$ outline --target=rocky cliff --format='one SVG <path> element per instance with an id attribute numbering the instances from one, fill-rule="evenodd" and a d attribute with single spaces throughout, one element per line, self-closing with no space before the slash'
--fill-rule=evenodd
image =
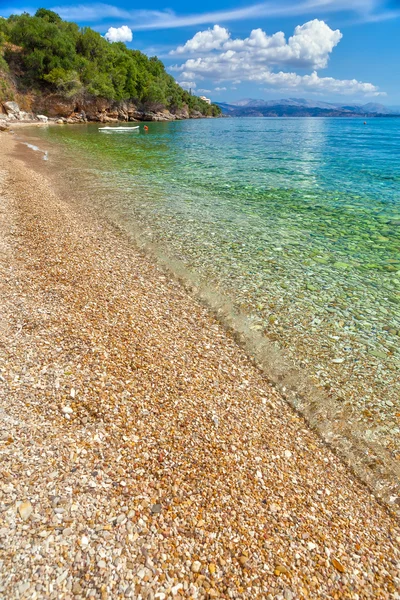
<path id="1" fill-rule="evenodd" d="M 5 128 L 9 123 L 22 122 L 43 122 L 54 121 L 67 124 L 90 122 L 112 123 L 132 121 L 169 121 L 204 117 L 200 112 L 191 110 L 185 105 L 180 109 L 173 112 L 156 106 L 148 107 L 139 107 L 129 102 L 111 102 L 101 98 L 90 97 L 70 98 L 55 94 L 30 97 L 30 111 L 22 110 L 17 102 L 11 101 L 0 103 L 0 122 Z"/>

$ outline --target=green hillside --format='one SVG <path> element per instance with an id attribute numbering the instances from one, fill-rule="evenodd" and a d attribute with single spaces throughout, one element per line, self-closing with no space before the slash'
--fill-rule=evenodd
<path id="1" fill-rule="evenodd" d="M 128 49 L 123 42 L 110 43 L 98 33 L 87 27 L 81 28 L 75 23 L 64 21 L 55 13 L 46 9 L 39 9 L 33 17 L 28 14 L 13 15 L 6 19 L 0 18 L 0 69 L 4 74 L 0 87 L 0 95 L 7 87 L 7 73 L 15 83 L 20 93 L 57 93 L 69 98 L 84 94 L 113 101 L 132 101 L 143 107 L 164 107 L 174 112 L 186 105 L 190 111 L 197 111 L 206 116 L 218 116 L 221 112 L 219 106 L 211 105 L 183 90 L 165 70 L 163 63 L 156 57 L 148 57 L 139 51 Z"/>

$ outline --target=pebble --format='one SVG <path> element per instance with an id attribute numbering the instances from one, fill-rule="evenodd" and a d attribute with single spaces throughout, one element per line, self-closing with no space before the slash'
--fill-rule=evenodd
<path id="1" fill-rule="evenodd" d="M 317 546 L 316 544 L 312 542 L 308 542 L 307 546 L 310 551 L 314 550 L 318 547 Z"/>
<path id="2" fill-rule="evenodd" d="M 201 567 L 201 562 L 196 560 L 192 564 L 191 569 L 193 573 L 198 573 L 200 571 Z"/>
<path id="3" fill-rule="evenodd" d="M 274 573 L 277 576 L 284 575 L 288 575 L 290 574 L 288 569 L 283 565 L 281 564 L 279 564 L 275 566 Z"/>
<path id="4" fill-rule="evenodd" d="M 334 557 L 331 560 L 331 561 L 333 565 L 340 573 L 344 573 L 345 572 L 345 568 L 339 560 Z"/>
<path id="5" fill-rule="evenodd" d="M 98 196 L 89 205 L 86 186 L 80 202 L 69 185 L 67 202 L 55 196 L 47 184 L 54 171 L 38 174 L 3 149 L 0 158 L 0 313 L 5 324 L 26 323 L 20 333 L 0 327 L 0 372 L 7 394 L 0 394 L 0 412 L 5 434 L 1 436 L 1 567 L 1 595 L 8 599 L 19 595 L 18 586 L 30 582 L 29 597 L 70 600 L 74 596 L 95 600 L 134 598 L 147 600 L 224 598 L 228 600 L 287 597 L 317 599 L 394 600 L 400 569 L 398 551 L 399 525 L 309 427 L 297 411 L 293 411 L 215 318 L 178 283 L 162 274 L 158 265 L 134 249 L 130 240 L 98 217 Z M 79 404 L 70 406 L 76 416 L 67 421 L 63 411 L 72 388 L 79 391 Z M 35 508 L 28 522 L 21 519 L 16 502 L 27 497 Z M 70 167 L 71 156 L 53 175 L 74 178 L 77 171 Z M 331 553 L 307 550 L 310 539 Z M 348 319 L 344 314 L 340 335 L 346 330 Z M 284 382 L 286 396 L 291 397 L 290 384 Z M 156 503 L 163 507 L 160 513 L 151 512 Z M 347 361 L 338 371 L 347 376 Z M 334 319 L 331 333 L 339 333 Z M 328 342 L 327 361 L 333 356 Z"/>
<path id="6" fill-rule="evenodd" d="M 18 507 L 18 511 L 23 521 L 27 521 L 31 515 L 33 511 L 33 507 L 29 501 L 25 501 L 27 502 L 21 502 Z"/>

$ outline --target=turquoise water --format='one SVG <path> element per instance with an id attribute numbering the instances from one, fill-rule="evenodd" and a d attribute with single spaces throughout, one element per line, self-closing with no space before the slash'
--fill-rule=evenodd
<path id="1" fill-rule="evenodd" d="M 369 441 L 378 443 L 394 457 L 400 456 L 400 178 L 400 119 L 370 119 L 366 126 L 360 119 L 266 119 L 250 118 L 150 123 L 148 132 L 100 133 L 97 126 L 51 127 L 29 131 L 29 139 L 50 154 L 46 167 L 70 182 L 81 201 L 103 212 L 133 235 L 157 249 L 175 265 L 177 261 L 198 278 L 199 284 L 223 294 L 237 311 L 248 316 L 249 329 L 269 341 L 283 359 L 297 367 L 333 402 L 349 427 L 358 427 Z"/>

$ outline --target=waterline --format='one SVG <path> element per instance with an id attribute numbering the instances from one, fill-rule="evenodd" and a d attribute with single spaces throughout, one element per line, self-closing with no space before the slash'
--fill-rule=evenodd
<path id="1" fill-rule="evenodd" d="M 239 336 L 291 403 L 322 431 L 324 437 L 341 450 L 365 479 L 377 482 L 383 496 L 397 498 L 400 398 L 399 368 L 400 312 L 400 159 L 400 120 L 373 120 L 367 132 L 359 120 L 326 120 L 247 119 L 161 124 L 152 124 L 148 136 L 140 134 L 133 139 L 99 135 L 96 127 L 58 128 L 28 132 L 52 145 L 50 166 L 81 202 L 106 215 L 186 281 L 190 281 Z"/>

